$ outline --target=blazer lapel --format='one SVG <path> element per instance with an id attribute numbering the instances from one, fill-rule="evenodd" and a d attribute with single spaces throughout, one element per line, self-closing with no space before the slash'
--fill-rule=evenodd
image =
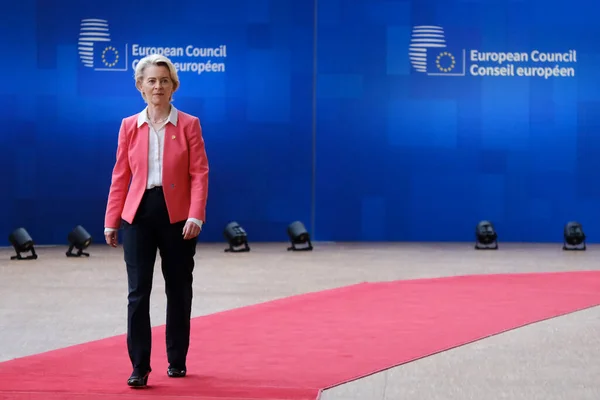
<path id="1" fill-rule="evenodd" d="M 169 164 L 171 163 L 171 159 L 173 151 L 173 147 L 176 143 L 177 135 L 177 128 L 172 123 L 168 122 L 165 127 L 165 131 L 163 151 L 162 175 L 164 180 L 167 175 L 165 175 L 165 171 L 168 171 Z"/>
<path id="2" fill-rule="evenodd" d="M 140 172 L 144 175 L 145 188 L 147 184 L 148 170 L 149 138 L 150 129 L 148 123 L 146 123 L 141 126 L 137 128 L 137 132 L 139 144 L 140 155 L 139 161 L 141 168 Z"/>

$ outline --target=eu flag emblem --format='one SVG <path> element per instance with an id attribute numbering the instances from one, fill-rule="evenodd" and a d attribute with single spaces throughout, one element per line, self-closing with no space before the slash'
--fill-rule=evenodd
<path id="1" fill-rule="evenodd" d="M 94 45 L 94 58 L 93 60 L 94 70 L 99 71 L 128 71 L 128 62 L 127 45 L 119 45 L 109 42 L 96 42 Z"/>
<path id="2" fill-rule="evenodd" d="M 465 68 L 466 54 L 464 49 L 451 49 L 447 47 L 440 48 L 427 48 L 427 75 L 464 76 L 465 76 Z"/>

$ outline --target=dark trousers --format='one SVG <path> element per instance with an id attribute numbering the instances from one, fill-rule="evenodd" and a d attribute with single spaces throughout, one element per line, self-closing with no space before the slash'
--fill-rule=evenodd
<path id="1" fill-rule="evenodd" d="M 193 294 L 192 290 L 194 261 L 197 239 L 184 240 L 182 234 L 185 222 L 170 223 L 162 188 L 155 188 L 146 191 L 132 225 L 123 220 L 124 228 L 123 238 L 124 254 L 128 279 L 128 308 L 127 343 L 130 360 L 134 369 L 143 373 L 150 370 L 151 344 L 150 298 L 152 287 L 154 267 L 158 249 L 161 259 L 162 273 L 165 281 L 167 302 L 166 319 L 166 346 L 168 362 L 173 367 L 184 369 L 190 341 L 190 321 Z"/>

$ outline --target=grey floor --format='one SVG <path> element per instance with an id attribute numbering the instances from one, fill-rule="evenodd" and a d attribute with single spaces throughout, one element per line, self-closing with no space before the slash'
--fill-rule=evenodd
<path id="1" fill-rule="evenodd" d="M 306 292 L 342 286 L 365 281 L 380 281 L 471 274 L 589 270 L 598 269 L 600 246 L 589 246 L 587 252 L 562 252 L 560 244 L 501 244 L 500 251 L 474 251 L 471 243 L 433 244 L 364 244 L 318 243 L 312 253 L 293 253 L 285 251 L 287 244 L 260 243 L 252 245 L 252 252 L 244 254 L 223 253 L 224 244 L 200 244 L 198 249 L 193 315 L 198 316 Z M 474 399 L 483 400 L 499 399 L 600 400 L 600 308 L 596 307 L 505 333 L 327 390 L 322 394 L 321 400 L 390 399 Z M 98 244 L 91 249 L 92 258 L 84 260 L 64 258 L 65 247 L 39 247 L 37 261 L 10 261 L 11 249 L 0 247 L 0 361 L 124 333 L 125 325 L 126 281 L 121 248 L 113 249 Z M 152 320 L 155 325 L 164 324 L 165 299 L 162 278 L 157 268 L 152 303 Z"/>

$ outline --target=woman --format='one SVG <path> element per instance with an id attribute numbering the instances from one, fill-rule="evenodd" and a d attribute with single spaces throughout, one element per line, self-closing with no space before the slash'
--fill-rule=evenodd
<path id="1" fill-rule="evenodd" d="M 132 387 L 146 387 L 151 368 L 151 326 L 149 308 L 156 254 L 160 252 L 162 273 L 165 280 L 167 301 L 166 344 L 168 363 L 167 375 L 171 377 L 184 377 L 186 373 L 186 359 L 189 346 L 194 261 L 196 242 L 204 221 L 208 186 L 208 163 L 199 119 L 176 109 L 171 103 L 173 94 L 180 86 L 176 69 L 168 58 L 160 55 L 149 55 L 138 62 L 135 72 L 135 83 L 147 106 L 141 113 L 123 119 L 120 127 L 116 157 L 105 217 L 105 238 L 108 245 L 117 247 L 117 230 L 123 224 L 123 247 L 128 279 L 128 307 L 127 346 L 133 370 L 127 384 Z"/>

